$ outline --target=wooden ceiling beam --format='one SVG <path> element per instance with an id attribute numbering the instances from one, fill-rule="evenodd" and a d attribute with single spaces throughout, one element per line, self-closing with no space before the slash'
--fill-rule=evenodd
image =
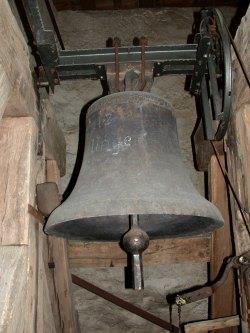
<path id="1" fill-rule="evenodd" d="M 187 1 L 179 0 L 53 0 L 55 6 L 57 10 L 103 10 L 122 9 L 126 9 L 158 7 L 199 7 L 210 6 L 212 5 L 217 7 L 220 6 L 236 6 L 236 0 L 218 0 L 212 3 L 211 0 L 185 0 Z"/>

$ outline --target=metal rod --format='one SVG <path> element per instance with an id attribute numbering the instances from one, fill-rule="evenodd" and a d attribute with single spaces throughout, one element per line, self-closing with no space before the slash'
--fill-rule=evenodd
<path id="1" fill-rule="evenodd" d="M 141 85 L 140 90 L 143 91 L 145 87 L 146 83 L 145 78 L 145 47 L 147 44 L 147 39 L 144 37 L 143 36 L 140 40 L 141 52 L 141 70 L 140 81 Z"/>
<path id="2" fill-rule="evenodd" d="M 202 114 L 204 126 L 205 136 L 207 140 L 212 140 L 214 137 L 213 120 L 212 116 L 211 109 L 210 101 L 208 95 L 206 79 L 204 75 L 203 76 L 201 83 L 201 94 L 202 100 L 203 112 Z"/>
<path id="3" fill-rule="evenodd" d="M 115 37 L 114 40 L 115 56 L 115 86 L 116 92 L 118 92 L 120 91 L 119 86 L 120 86 L 119 77 L 120 75 L 119 70 L 120 72 L 119 65 L 119 47 L 121 46 L 121 42 L 119 38 L 117 37 Z"/>
<path id="4" fill-rule="evenodd" d="M 219 92 L 218 84 L 216 74 L 216 69 L 215 63 L 211 55 L 209 55 L 208 58 L 208 67 L 210 80 L 212 96 L 211 96 L 213 101 L 213 105 L 215 113 L 215 119 L 219 119 L 220 113 L 221 115 L 222 105 L 222 101 Z"/>
<path id="5" fill-rule="evenodd" d="M 49 0 L 45 0 L 46 5 L 50 18 L 56 34 L 60 45 L 62 50 L 65 50 L 65 48 L 63 40 L 57 23 L 54 13 L 52 9 L 51 4 Z"/>
<path id="6" fill-rule="evenodd" d="M 132 252 L 131 261 L 132 269 L 133 285 L 133 289 L 137 290 L 141 290 L 144 289 L 143 267 L 142 261 L 142 257 L 141 252 L 135 250 L 135 251 Z M 131 224 L 131 228 L 132 230 L 135 228 L 139 229 L 139 216 L 137 215 L 132 215 L 130 219 Z M 134 236 L 135 238 L 137 237 L 135 236 Z"/>
<path id="7" fill-rule="evenodd" d="M 138 254 L 133 254 L 131 258 L 132 269 L 133 283 L 133 289 L 138 290 L 140 290 L 144 289 L 144 284 L 143 271 L 142 258 L 141 254 L 137 253 Z"/>
<path id="8" fill-rule="evenodd" d="M 175 333 L 179 332 L 179 328 L 166 321 L 161 319 L 139 307 L 120 298 L 112 294 L 81 278 L 77 276 L 72 274 L 72 282 L 77 285 L 91 292 L 124 309 L 148 321 L 158 326 Z"/>

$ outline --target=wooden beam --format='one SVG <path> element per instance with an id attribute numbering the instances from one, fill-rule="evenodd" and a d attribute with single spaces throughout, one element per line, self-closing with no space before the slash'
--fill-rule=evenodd
<path id="1" fill-rule="evenodd" d="M 163 6 L 172 7 L 198 7 L 211 6 L 211 1 L 209 0 L 184 0 L 186 1 L 178 0 L 139 0 L 140 7 L 165 7 Z M 231 0 L 217 0 L 216 2 L 216 6 L 235 6 L 235 1 Z"/>
<path id="2" fill-rule="evenodd" d="M 28 204 L 33 204 L 34 198 L 33 196 L 35 187 L 36 161 L 37 133 L 37 128 L 32 117 L 23 117 L 21 118 L 6 118 L 1 121 L 0 126 L 0 185 L 1 189 L 0 198 L 0 245 L 12 245 L 29 244 L 29 224 L 30 216 L 27 214 Z"/>
<path id="3" fill-rule="evenodd" d="M 230 223 L 229 208 L 229 200 L 227 192 L 227 187 L 220 165 L 224 168 L 225 166 L 225 156 L 223 155 L 218 156 L 219 162 L 214 154 L 211 159 L 209 171 L 209 194 L 210 200 L 220 211 L 224 220 L 224 227 L 214 232 L 212 236 L 211 258 L 210 265 L 210 277 L 211 281 L 215 280 L 225 259 L 233 254 L 232 245 L 232 239 Z M 235 297 L 234 278 L 233 271 L 232 271 L 225 282 L 216 290 L 211 298 L 211 315 L 213 319 L 222 317 L 231 316 L 236 314 Z M 220 332 L 233 332 L 233 329 L 226 328 L 218 331 Z"/>
<path id="4" fill-rule="evenodd" d="M 66 172 L 66 143 L 64 135 L 58 124 L 58 123 L 55 117 L 54 111 L 48 96 L 47 92 L 43 91 L 41 98 L 41 107 L 44 119 L 43 128 L 42 133 L 43 131 L 43 135 L 45 150 L 45 160 L 55 160 L 57 164 L 60 171 L 60 177 L 64 176 Z"/>
<path id="5" fill-rule="evenodd" d="M 2 190 L 0 198 L 1 226 L 0 267 L 0 283 L 4 292 L 0 298 L 0 302 L 3 306 L 0 310 L 1 326 L 7 327 L 0 332 L 33 332 L 37 331 L 37 324 L 48 332 L 57 332 L 51 328 L 55 326 L 55 317 L 51 315 L 52 311 L 52 305 L 48 292 L 48 280 L 42 269 L 46 264 L 43 259 L 43 240 L 45 236 L 35 220 L 28 212 L 28 204 L 35 205 L 35 187 L 37 179 L 44 173 L 43 162 L 37 159 L 37 130 L 33 117 L 21 118 L 4 118 L 0 124 L 0 156 L 1 166 L 0 181 Z"/>
<path id="6" fill-rule="evenodd" d="M 167 263 L 191 261 L 208 262 L 210 259 L 210 238 L 195 237 L 197 238 L 184 238 L 152 240 L 148 248 L 143 256 L 144 265 L 158 265 Z M 84 242 L 70 241 L 68 247 L 68 254 L 71 267 L 99 267 L 122 266 L 126 266 L 127 260 L 127 255 L 119 246 L 117 242 Z"/>
<path id="7" fill-rule="evenodd" d="M 6 108 L 8 100 L 9 100 L 11 93 L 11 86 L 10 82 L 2 65 L 0 63 L 0 120 Z"/>
<path id="8" fill-rule="evenodd" d="M 26 288 L 27 264 L 26 266 L 27 256 L 27 246 L 0 246 L 0 286 L 1 284 L 0 293 L 0 332 L 25 332 L 25 307 L 23 303 L 25 299 Z"/>
<path id="9" fill-rule="evenodd" d="M 143 7 L 197 7 L 211 6 L 211 0 L 188 0 L 184 1 L 178 0 L 53 0 L 57 10 L 92 10 L 99 9 L 97 10 L 118 9 L 129 9 Z M 233 0 L 217 0 L 216 6 L 236 6 L 235 1 Z"/>
<path id="10" fill-rule="evenodd" d="M 228 174 L 234 191 L 230 191 L 234 237 L 236 254 L 240 255 L 245 252 L 250 250 L 250 237 L 249 233 L 250 227 L 250 97 L 249 86 L 244 76 L 238 60 L 233 52 L 233 89 L 232 93 L 233 97 L 232 112 L 230 120 L 230 125 L 227 134 L 226 142 L 227 148 L 226 152 L 227 154 Z M 250 72 L 250 6 L 244 18 L 242 18 L 241 23 L 237 31 L 235 39 L 235 43 L 248 73 Z M 250 329 L 250 304 L 249 277 L 245 279 L 240 274 L 239 283 L 241 309 L 242 327 L 242 331 L 247 333 Z"/>
<path id="11" fill-rule="evenodd" d="M 5 92 L 1 92 L 1 95 L 5 93 L 5 100 L 8 100 L 8 105 L 3 105 L 0 109 L 0 120 L 4 111 L 5 116 L 31 116 L 38 120 L 38 112 L 36 104 L 36 96 L 33 87 L 33 81 L 30 69 L 30 64 L 29 60 L 30 58 L 28 46 L 13 14 L 7 0 L 2 0 L 0 3 L 0 25 L 1 29 L 0 34 L 0 60 L 1 64 L 0 71 L 0 76 L 5 82 Z"/>
<path id="12" fill-rule="evenodd" d="M 50 255 L 49 241 L 47 236 L 43 233 L 43 227 L 37 222 L 38 243 L 37 248 L 38 263 L 37 294 L 38 301 L 37 302 L 36 314 L 37 318 L 36 322 L 37 328 L 37 332 L 59 332 L 62 330 L 61 321 L 61 317 L 59 305 L 59 301 L 57 295 L 55 286 L 53 266 L 53 261 Z M 49 267 L 50 264 L 53 267 Z"/>
<path id="13" fill-rule="evenodd" d="M 71 287 L 72 289 L 71 276 L 69 269 L 68 257 L 67 250 L 67 245 L 66 240 L 61 238 L 55 237 L 49 237 L 49 241 L 51 254 L 53 261 L 55 265 L 54 271 L 54 276 L 55 284 L 59 305 L 61 317 L 61 325 L 64 329 L 65 333 L 66 332 L 72 333 L 77 332 L 77 323 L 76 312 L 73 301 Z M 57 165 L 56 161 L 52 160 L 47 160 L 46 165 L 47 174 L 46 178 L 48 182 L 54 182 L 58 184 L 60 177 L 60 172 Z"/>
<path id="14" fill-rule="evenodd" d="M 205 140 L 204 137 L 204 133 L 203 128 L 201 120 L 192 138 L 192 140 L 195 152 L 195 166 L 198 171 L 202 171 L 206 172 L 209 171 L 209 167 L 211 159 L 214 154 L 214 151 L 212 146 L 209 140 Z M 223 147 L 220 142 L 218 142 L 214 141 L 213 143 L 219 153 L 220 154 L 224 154 Z"/>
<path id="15" fill-rule="evenodd" d="M 229 328 L 233 327 L 238 326 L 240 325 L 240 321 L 239 316 L 230 316 L 232 317 L 219 318 L 217 319 L 204 321 L 191 323 L 185 325 L 185 333 L 204 333 L 209 332 L 212 330 L 216 330 L 217 333 L 219 331 L 217 330 L 225 329 L 225 332 L 229 332 Z"/>

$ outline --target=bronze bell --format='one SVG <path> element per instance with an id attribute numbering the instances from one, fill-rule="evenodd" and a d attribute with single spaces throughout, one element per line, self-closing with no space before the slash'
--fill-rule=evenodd
<path id="1" fill-rule="evenodd" d="M 75 187 L 68 199 L 52 212 L 44 230 L 49 234 L 72 239 L 103 241 L 118 241 L 129 229 L 131 217 L 150 238 L 184 237 L 209 233 L 223 225 L 223 220 L 217 208 L 198 193 L 191 182 L 182 161 L 177 135 L 176 120 L 172 113 L 170 105 L 164 100 L 150 93 L 126 91 L 105 96 L 94 103 L 88 110 L 86 118 L 86 135 L 84 157 L 80 173 Z"/>

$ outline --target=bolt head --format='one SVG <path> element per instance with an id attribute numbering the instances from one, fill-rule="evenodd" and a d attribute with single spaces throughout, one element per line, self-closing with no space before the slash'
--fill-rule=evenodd
<path id="1" fill-rule="evenodd" d="M 240 256 L 238 260 L 239 260 L 239 263 L 243 264 L 243 265 L 248 263 L 248 261 L 246 257 L 242 256 Z"/>
<path id="2" fill-rule="evenodd" d="M 178 294 L 175 301 L 176 305 L 181 306 L 185 305 L 187 303 L 186 299 L 185 299 L 180 296 Z"/>

